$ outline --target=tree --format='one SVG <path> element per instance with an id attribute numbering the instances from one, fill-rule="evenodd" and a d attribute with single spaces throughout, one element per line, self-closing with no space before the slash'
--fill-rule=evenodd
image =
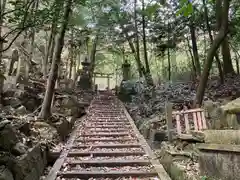
<path id="1" fill-rule="evenodd" d="M 62 49 L 64 44 L 64 38 L 67 27 L 72 5 L 72 0 L 67 0 L 66 3 L 64 10 L 64 14 L 62 20 L 62 22 L 59 34 L 56 41 L 56 48 L 55 46 L 56 51 L 55 51 L 51 67 L 50 74 L 48 80 L 46 92 L 42 106 L 39 116 L 40 118 L 47 119 L 51 114 L 51 105 L 54 92 L 54 89 L 56 81 L 58 77 L 58 69 L 60 64 L 61 58 Z"/>
<path id="2" fill-rule="evenodd" d="M 223 59 L 223 70 L 224 74 L 233 74 L 235 73 L 234 70 L 232 63 L 230 51 L 229 44 L 228 36 L 226 36 L 221 45 L 221 51 Z M 222 21 L 221 23 L 223 9 L 223 5 L 222 4 L 223 0 L 217 0 L 215 1 L 216 5 L 216 11 L 217 27 L 220 28 L 221 26 Z M 227 25 L 228 27 L 228 24 Z"/>
<path id="3" fill-rule="evenodd" d="M 203 0 L 204 11 L 204 15 L 206 23 L 206 27 L 208 32 L 209 38 L 211 42 L 212 45 L 213 42 L 213 38 L 210 25 L 209 22 L 208 14 L 208 10 L 206 4 L 206 0 Z M 224 81 L 224 77 L 222 68 L 220 59 L 218 53 L 216 53 L 215 56 L 216 61 L 219 73 L 221 83 L 225 82 Z"/>
<path id="4" fill-rule="evenodd" d="M 191 37 L 192 43 L 192 49 L 193 53 L 194 61 L 195 66 L 197 75 L 200 76 L 201 76 L 201 68 L 199 58 L 197 45 L 196 34 L 195 30 L 195 26 L 192 20 L 190 20 L 190 25 L 189 25 Z"/>
<path id="5" fill-rule="evenodd" d="M 209 51 L 208 50 L 207 58 L 205 62 L 203 72 L 201 77 L 199 86 L 198 87 L 195 101 L 195 105 L 200 106 L 201 106 L 203 100 L 204 94 L 208 80 L 209 72 L 212 66 L 213 59 L 216 52 L 226 36 L 228 32 L 228 23 L 229 7 L 230 3 L 229 0 L 224 0 L 223 3 L 222 13 L 222 17 L 221 26 L 217 35 L 213 42 Z"/>

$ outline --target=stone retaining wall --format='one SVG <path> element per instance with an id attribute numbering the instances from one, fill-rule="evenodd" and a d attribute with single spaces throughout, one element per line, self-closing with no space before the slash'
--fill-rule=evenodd
<path id="1" fill-rule="evenodd" d="M 239 180 L 240 164 L 240 147 L 239 145 L 209 144 L 200 144 L 199 147 L 198 147 L 201 153 L 199 159 L 200 168 L 201 174 L 211 178 L 215 180 Z"/>

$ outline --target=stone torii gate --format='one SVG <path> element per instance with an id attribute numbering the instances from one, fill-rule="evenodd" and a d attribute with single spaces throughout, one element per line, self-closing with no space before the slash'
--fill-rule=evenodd
<path id="1" fill-rule="evenodd" d="M 96 80 L 96 78 L 107 78 L 107 89 L 110 89 L 110 80 L 112 77 L 113 73 L 106 73 L 94 72 L 93 75 L 93 84 L 95 84 Z"/>

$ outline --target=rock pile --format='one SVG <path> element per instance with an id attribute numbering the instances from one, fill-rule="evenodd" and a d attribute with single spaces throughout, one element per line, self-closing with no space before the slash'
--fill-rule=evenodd
<path id="1" fill-rule="evenodd" d="M 138 91 L 135 91 L 135 94 L 131 94 L 131 101 L 126 102 L 125 104 L 130 113 L 136 120 L 143 119 L 151 119 L 154 117 L 164 113 L 165 106 L 166 102 L 172 102 L 174 110 L 182 110 L 184 107 L 191 108 L 196 95 L 196 89 L 199 84 L 192 82 L 187 82 L 171 83 L 173 84 L 166 83 L 156 87 L 150 88 L 145 84 L 141 81 L 141 86 L 137 85 L 132 85 L 133 83 L 128 83 L 133 87 L 140 87 Z M 210 113 L 214 111 L 213 118 L 217 118 L 214 116 L 219 116 L 218 108 L 221 105 L 226 104 L 227 102 L 240 97 L 240 76 L 236 76 L 232 77 L 225 77 L 225 81 L 224 84 L 220 84 L 219 78 L 213 77 L 209 80 L 207 89 L 205 93 L 204 102 L 211 102 L 215 108 Z M 137 81 L 136 84 L 140 84 Z"/>
<path id="2" fill-rule="evenodd" d="M 161 147 L 157 153 L 161 162 L 168 171 L 174 177 L 185 179 L 194 179 L 194 177 L 199 177 L 199 166 L 197 162 L 198 154 L 195 144 L 202 141 L 198 139 L 199 137 L 191 139 L 191 141 L 185 138 L 185 139 L 178 140 L 173 143 L 168 143 L 163 140 L 166 134 L 165 105 L 166 102 L 172 102 L 174 110 L 181 110 L 185 107 L 192 108 L 192 103 L 195 98 L 196 94 L 197 83 L 187 82 L 181 82 L 183 83 L 165 84 L 151 89 L 144 85 L 144 88 L 142 88 L 141 93 L 137 93 L 131 97 L 131 102 L 126 102 L 125 105 L 132 116 L 141 132 L 150 127 L 157 121 L 160 126 L 160 128 L 164 134 L 160 134 Z M 209 80 L 204 99 L 203 108 L 205 109 L 208 127 L 216 129 L 221 129 L 226 126 L 229 128 L 234 127 L 239 129 L 239 102 L 240 92 L 240 76 L 236 76 L 232 77 L 226 77 L 224 84 L 220 84 L 218 78 L 214 77 Z M 222 116 L 225 120 L 223 125 Z M 234 99 L 237 100 L 230 101 Z M 192 140 L 196 141 L 192 142 Z"/>
<path id="3" fill-rule="evenodd" d="M 43 83 L 34 81 L 23 88 L 9 88 L 4 90 L 3 97 L 3 105 L 0 111 L 0 162 L 2 166 L 0 166 L 0 180 L 22 180 L 26 178 L 35 179 L 39 178 L 46 165 L 46 150 L 66 138 L 74 124 L 76 118 L 81 117 L 85 112 L 85 108 L 92 97 L 91 92 L 76 92 L 57 91 L 55 94 L 55 99 L 53 107 L 53 116 L 46 121 L 42 120 L 37 117 L 39 111 L 44 97 L 45 87 Z M 84 99 L 88 100 L 84 103 L 79 103 Z"/>

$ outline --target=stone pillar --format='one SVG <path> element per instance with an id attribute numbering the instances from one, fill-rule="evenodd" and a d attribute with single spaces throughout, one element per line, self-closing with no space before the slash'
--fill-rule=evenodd
<path id="1" fill-rule="evenodd" d="M 81 62 L 81 63 L 83 67 L 80 77 L 80 79 L 78 83 L 78 86 L 83 89 L 91 89 L 92 87 L 92 81 L 90 75 L 90 67 L 91 63 L 89 62 L 88 61 L 86 58 L 84 62 Z"/>
<path id="2" fill-rule="evenodd" d="M 107 83 L 108 91 L 110 88 L 110 78 L 108 74 L 107 76 Z"/>
<path id="3" fill-rule="evenodd" d="M 123 76 L 123 80 L 129 80 L 130 78 L 130 65 L 126 59 L 122 66 Z"/>

